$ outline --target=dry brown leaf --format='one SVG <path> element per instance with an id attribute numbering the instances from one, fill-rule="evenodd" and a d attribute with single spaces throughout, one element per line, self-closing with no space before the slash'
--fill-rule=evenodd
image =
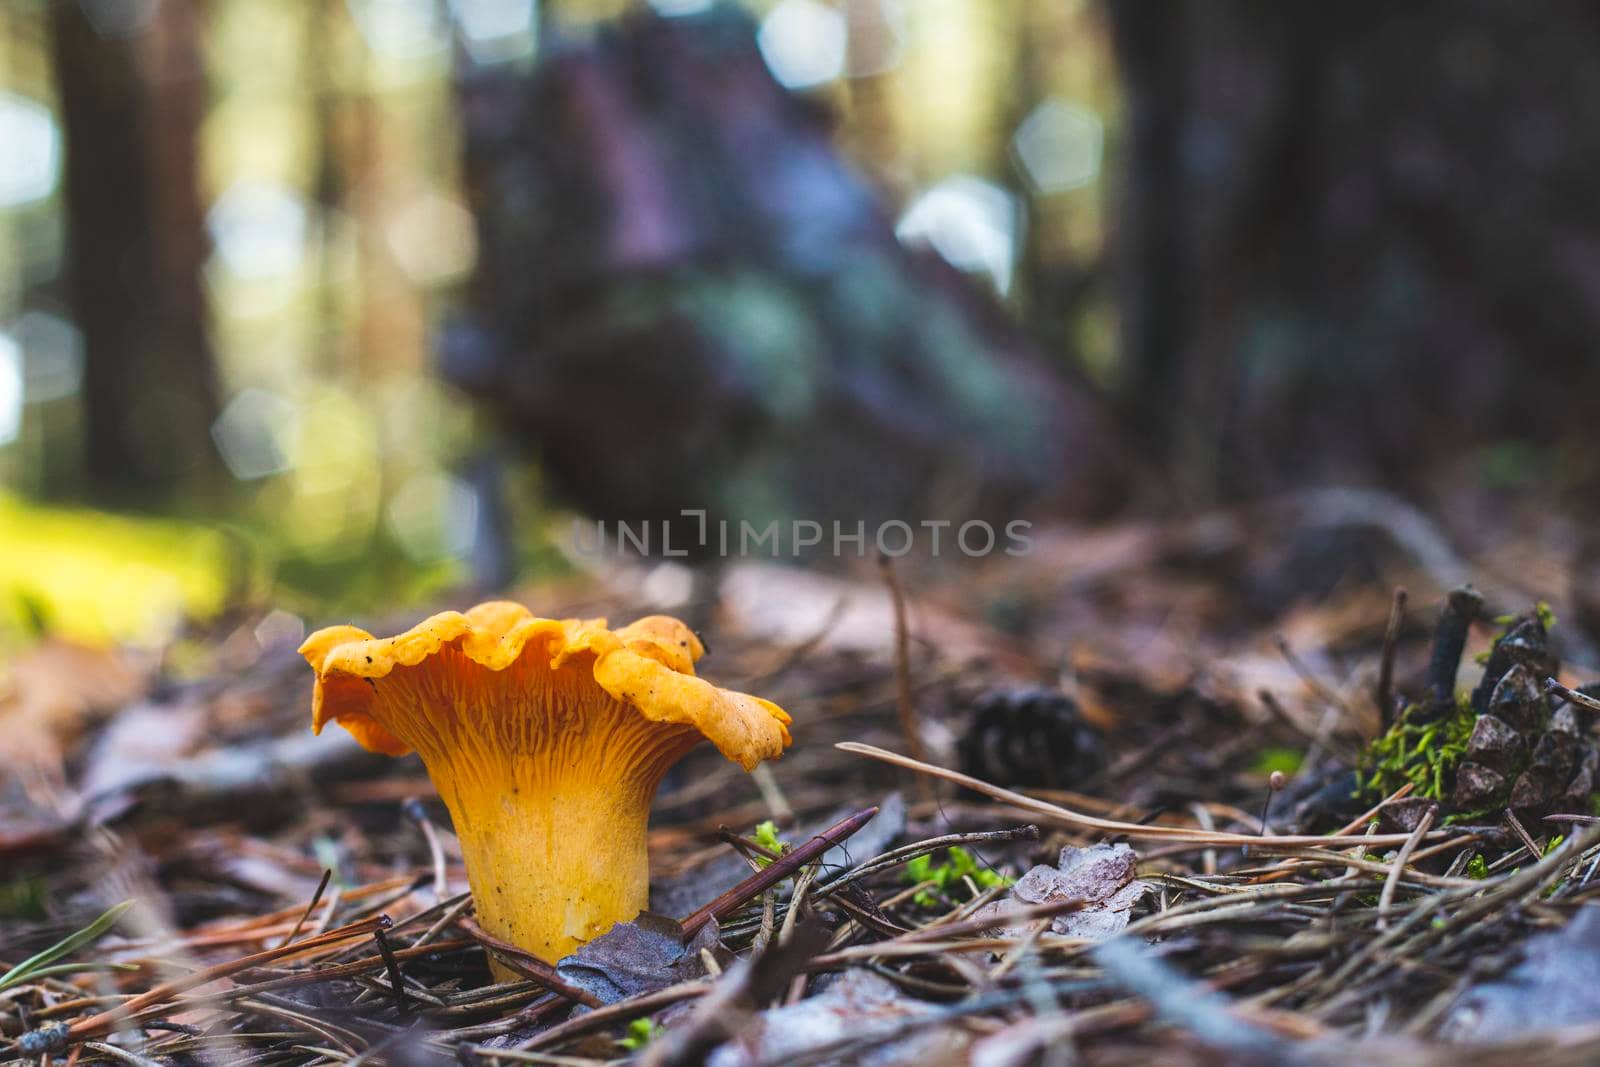
<path id="1" fill-rule="evenodd" d="M 1135 878 L 1137 856 L 1127 844 L 1099 844 L 1084 848 L 1064 847 L 1057 866 L 1039 865 L 1028 871 L 1012 888 L 1008 897 L 985 906 L 974 915 L 974 919 L 992 920 L 1004 936 L 1021 937 L 1027 935 L 1026 925 L 1011 927 L 1006 920 L 1017 911 L 1029 906 L 1073 900 L 1085 901 L 1083 908 L 1055 916 L 1051 924 L 1053 933 L 1096 941 L 1107 940 L 1127 927 L 1133 906 L 1148 892 L 1151 886 Z"/>

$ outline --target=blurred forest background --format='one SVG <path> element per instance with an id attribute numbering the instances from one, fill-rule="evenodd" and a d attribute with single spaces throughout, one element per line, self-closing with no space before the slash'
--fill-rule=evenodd
<path id="1" fill-rule="evenodd" d="M 404 604 L 466 581 L 561 569 L 568 503 L 609 518 L 659 517 L 701 503 L 725 514 L 856 515 L 884 486 L 852 472 L 881 463 L 884 479 L 941 497 L 931 513 L 1007 514 L 1026 503 L 1062 516 L 1196 508 L 1318 484 L 1384 485 L 1437 514 L 1477 517 L 1511 497 L 1580 508 L 1596 478 L 1590 407 L 1599 385 L 1600 233 L 1596 233 L 1600 18 L 1591 5 L 1219 3 L 1035 0 L 7 0 L 0 10 L 0 623 L 12 639 L 43 627 L 86 637 L 161 640 L 183 615 L 243 599 L 318 613 Z M 977 455 L 962 492 L 946 494 L 956 453 Z"/>

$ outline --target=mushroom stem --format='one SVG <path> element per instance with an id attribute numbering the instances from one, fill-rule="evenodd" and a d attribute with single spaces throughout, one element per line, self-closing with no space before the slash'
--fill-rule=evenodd
<path id="1" fill-rule="evenodd" d="M 646 835 L 650 795 L 639 797 L 636 790 L 607 793 L 616 783 L 596 782 L 588 790 L 575 785 L 554 793 L 522 791 L 501 796 L 498 803 L 449 804 L 459 835 L 479 923 L 489 933 L 553 963 L 617 923 L 635 918 L 648 905 L 648 859 Z M 491 962 L 498 980 L 519 980 L 510 970 Z"/>

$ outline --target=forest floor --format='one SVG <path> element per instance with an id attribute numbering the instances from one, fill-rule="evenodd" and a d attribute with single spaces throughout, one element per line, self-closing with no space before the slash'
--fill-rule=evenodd
<path id="1" fill-rule="evenodd" d="M 1544 539 L 1509 529 L 1486 553 L 1458 556 L 1425 520 L 1370 494 L 1315 495 L 1177 522 L 1040 530 L 1034 553 L 953 569 L 862 563 L 844 576 L 747 561 L 695 576 L 677 566 L 639 564 L 507 593 L 548 617 L 680 613 L 702 627 L 710 650 L 699 671 L 720 685 L 768 697 L 793 713 L 793 749 L 752 776 L 702 746 L 668 777 L 653 808 L 651 913 L 554 967 L 508 957 L 524 981 L 494 983 L 448 818 L 417 761 L 367 755 L 338 730 L 309 735 L 310 671 L 294 651 L 306 625 L 281 611 L 239 608 L 152 657 L 45 642 L 14 663 L 0 729 L 0 1056 L 9 1062 L 286 1064 L 585 1063 L 711 1064 L 1338 1063 L 1588 1063 L 1600 1056 L 1600 921 L 1594 919 L 1600 830 L 1591 816 L 1494 812 L 1463 820 L 1405 793 L 1354 799 L 1347 775 L 1394 712 L 1382 689 L 1416 701 L 1440 670 L 1430 657 L 1445 592 L 1470 579 L 1488 601 L 1467 632 L 1458 688 L 1470 691 L 1506 615 L 1552 601 L 1552 645 L 1567 662 L 1595 665 L 1573 559 Z M 411 625 L 418 616 L 367 622 L 373 633 Z M 1558 678 L 1576 688 L 1595 675 L 1568 665 Z"/>

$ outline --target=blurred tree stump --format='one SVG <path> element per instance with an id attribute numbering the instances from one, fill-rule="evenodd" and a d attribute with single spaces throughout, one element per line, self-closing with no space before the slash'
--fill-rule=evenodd
<path id="1" fill-rule="evenodd" d="M 571 501 L 604 519 L 678 520 L 681 508 L 704 508 L 712 519 L 858 521 L 1006 515 L 1021 502 L 1047 500 L 1080 510 L 1106 499 L 1118 450 L 1093 396 L 1052 374 L 999 306 L 941 260 L 902 248 L 876 194 L 834 151 L 825 114 L 775 83 L 755 48 L 753 23 L 732 8 L 718 7 L 701 16 L 667 20 L 640 14 L 598 31 L 592 41 L 558 44 L 532 73 L 466 70 L 461 91 L 468 183 L 480 227 L 481 256 L 469 316 L 448 333 L 442 353 L 444 375 L 486 399 L 514 435 L 535 447 L 552 479 Z"/>

